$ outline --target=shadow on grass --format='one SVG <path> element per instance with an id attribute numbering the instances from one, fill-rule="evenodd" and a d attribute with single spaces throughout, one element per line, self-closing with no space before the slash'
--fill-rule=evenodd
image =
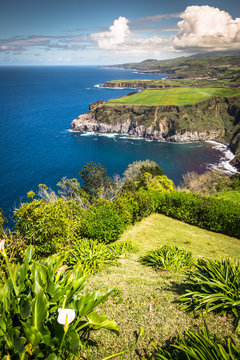
<path id="1" fill-rule="evenodd" d="M 187 290 L 189 290 L 191 288 L 191 284 L 188 282 L 184 282 L 180 283 L 173 281 L 171 281 L 169 286 L 162 289 L 162 290 L 166 291 L 173 292 L 180 296 L 181 295 L 185 294 Z"/>

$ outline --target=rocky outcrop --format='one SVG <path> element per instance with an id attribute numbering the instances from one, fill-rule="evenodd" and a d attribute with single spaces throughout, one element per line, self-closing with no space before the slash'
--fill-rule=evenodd
<path id="1" fill-rule="evenodd" d="M 230 146 L 236 155 L 240 154 L 240 96 L 228 98 L 211 98 L 195 104 L 179 106 L 172 105 L 166 106 L 124 105 L 112 105 L 102 101 L 90 105 L 90 109 L 88 113 L 81 115 L 76 119 L 72 121 L 72 130 L 82 132 L 110 133 L 125 134 L 136 137 L 141 137 L 152 140 L 178 142 L 187 142 L 213 140 L 221 141 Z M 238 155 L 234 161 L 238 163 Z"/>
<path id="2" fill-rule="evenodd" d="M 168 84 L 160 84 L 159 82 L 155 84 L 153 80 L 145 80 L 137 81 L 139 80 L 136 80 L 132 81 L 109 81 L 105 82 L 102 86 L 101 84 L 100 87 L 115 88 L 123 88 L 144 89 L 166 88 L 173 87 L 177 87 L 175 86 L 171 86 Z"/>
<path id="3" fill-rule="evenodd" d="M 180 142 L 190 142 L 197 141 L 216 140 L 219 136 L 221 131 L 206 131 L 201 132 L 193 131 L 195 132 L 188 131 L 173 134 L 171 129 L 164 129 L 163 125 L 161 130 L 157 129 L 154 125 L 152 125 L 146 128 L 144 125 L 139 124 L 133 120 L 129 119 L 123 122 L 112 124 L 103 123 L 96 121 L 95 117 L 91 114 L 87 113 L 88 114 L 81 115 L 76 119 L 72 121 L 72 131 L 85 132 L 107 133 L 122 134 L 126 134 L 130 136 L 144 138 L 151 140 L 163 141 Z"/>

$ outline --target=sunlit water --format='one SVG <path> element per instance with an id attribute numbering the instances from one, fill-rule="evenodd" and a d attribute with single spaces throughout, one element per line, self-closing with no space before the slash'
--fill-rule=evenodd
<path id="1" fill-rule="evenodd" d="M 163 168 L 165 173 L 177 184 L 180 182 L 182 175 L 188 171 L 204 172 L 209 166 L 218 166 L 222 153 L 221 149 L 214 149 L 215 145 L 210 143 L 180 144 L 173 144 L 130 139 L 122 136 L 98 136 L 94 134 L 90 136 L 69 132 L 71 121 L 79 115 L 87 111 L 89 103 L 101 99 L 115 98 L 126 94 L 132 90 L 126 89 L 105 89 L 95 86 L 111 79 L 150 78 L 161 78 L 161 75 L 145 74 L 138 74 L 132 71 L 107 68 L 86 67 L 3 67 L 0 70 L 0 148 L 1 152 L 0 165 L 0 206 L 3 210 L 5 215 L 9 217 L 15 207 L 19 206 L 21 201 L 26 201 L 26 193 L 30 190 L 36 190 L 38 184 L 43 183 L 54 189 L 58 181 L 65 176 L 69 178 L 78 177 L 78 173 L 88 161 L 101 162 L 107 168 L 109 176 L 115 173 L 122 174 L 128 164 L 136 160 L 150 159 L 154 160 Z"/>

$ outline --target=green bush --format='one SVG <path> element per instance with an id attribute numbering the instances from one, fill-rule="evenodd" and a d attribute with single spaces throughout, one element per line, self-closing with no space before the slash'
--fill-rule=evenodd
<path id="1" fill-rule="evenodd" d="M 196 266 L 196 269 L 189 271 L 189 290 L 179 298 L 179 302 L 181 302 L 180 308 L 183 310 L 192 311 L 190 310 L 199 311 L 204 310 L 208 312 L 213 311 L 219 311 L 225 313 L 231 313 L 235 316 L 238 326 L 238 330 L 240 330 L 240 262 L 227 259 L 220 260 L 200 260 Z"/>
<path id="2" fill-rule="evenodd" d="M 84 210 L 73 201 L 65 201 L 64 199 L 58 198 L 56 201 L 48 203 L 43 200 L 34 199 L 31 203 L 23 203 L 19 209 L 15 210 L 14 215 L 16 220 L 16 224 L 15 228 L 26 242 L 27 245 L 35 245 L 36 257 L 47 256 L 65 248 L 70 244 L 74 237 L 80 235 L 81 217 Z"/>
<path id="3" fill-rule="evenodd" d="M 123 215 L 118 212 L 115 205 L 109 201 L 103 200 L 97 200 L 94 204 L 89 210 L 85 212 L 85 218 L 83 223 L 81 232 L 82 236 L 87 238 L 96 240 L 100 242 L 110 243 L 118 239 L 119 235 L 123 232 L 126 226 L 126 221 Z"/>
<path id="4" fill-rule="evenodd" d="M 119 242 L 108 245 L 104 243 L 99 243 L 98 241 L 90 239 L 80 239 L 74 243 L 67 259 L 67 263 L 69 267 L 73 267 L 77 263 L 81 264 L 82 269 L 85 274 L 91 274 L 96 272 L 100 270 L 104 266 L 109 265 L 116 264 L 119 257 L 123 256 L 127 253 L 135 250 L 134 246 L 130 241 Z"/>
<path id="5" fill-rule="evenodd" d="M 154 212 L 155 208 L 155 204 L 153 199 L 152 192 L 141 190 L 132 192 L 126 191 L 119 196 L 115 203 L 118 210 L 122 213 L 125 218 L 127 223 L 133 224 Z"/>
<path id="6" fill-rule="evenodd" d="M 113 288 L 87 293 L 82 292 L 86 278 L 77 264 L 70 272 L 62 264 L 67 255 L 54 255 L 40 262 L 33 261 L 32 256 L 34 251 L 32 245 L 27 249 L 24 262 L 21 266 L 10 265 L 4 248 L 4 244 L 0 243 L 0 251 L 6 262 L 8 271 L 6 280 L 0 291 L 0 359 L 20 359 L 24 360 L 37 359 L 55 360 L 68 359 L 78 356 L 80 351 L 88 341 L 91 331 L 103 328 L 118 333 L 118 328 L 116 322 L 108 320 L 106 316 L 97 314 L 94 310 L 98 305 L 106 300 L 112 292 Z"/>
<path id="7" fill-rule="evenodd" d="M 225 344 L 219 341 L 216 336 L 210 334 L 210 333 L 205 325 L 203 330 L 195 331 L 189 330 L 185 332 L 183 336 L 179 336 L 178 338 L 168 351 L 153 344 L 155 348 L 154 358 L 160 360 L 238 360 L 240 357 L 240 352 L 231 338 L 225 339 Z"/>
<path id="8" fill-rule="evenodd" d="M 73 248 L 70 252 L 67 260 L 67 264 L 71 267 L 75 266 L 77 262 L 80 263 L 82 267 L 84 274 L 91 274 L 96 272 L 105 265 L 113 264 L 117 262 L 117 256 L 115 256 L 114 252 L 109 249 L 108 245 L 99 242 L 95 240 L 87 239 L 81 239 L 73 244 Z"/>
<path id="9" fill-rule="evenodd" d="M 179 247 L 171 247 L 165 244 L 162 248 L 148 252 L 148 254 L 140 258 L 140 262 L 141 264 L 153 267 L 157 270 L 167 270 L 176 271 L 180 269 L 192 266 L 194 262 L 193 261 L 192 253 L 178 248 Z"/>
<path id="10" fill-rule="evenodd" d="M 221 233 L 238 238 L 240 238 L 240 208 L 238 204 L 232 202 L 214 198 L 201 196 L 197 194 L 195 194 L 177 191 L 171 192 L 159 192 L 152 193 L 152 197 L 155 199 L 156 207 L 156 212 L 161 213 L 193 225 L 212 231 Z"/>

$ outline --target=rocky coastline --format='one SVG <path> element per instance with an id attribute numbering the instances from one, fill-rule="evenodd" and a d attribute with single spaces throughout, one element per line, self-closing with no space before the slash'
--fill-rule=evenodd
<path id="1" fill-rule="evenodd" d="M 229 98 L 212 98 L 195 104 L 180 106 L 171 105 L 165 106 L 121 105 L 111 105 L 102 100 L 89 105 L 89 111 L 73 120 L 71 124 L 71 130 L 77 132 L 86 132 L 120 134 L 131 136 L 135 138 L 143 138 L 150 140 L 185 143 L 190 142 L 215 140 L 228 146 L 237 156 L 230 162 L 240 171 L 239 147 L 240 137 L 239 125 L 240 123 L 240 96 Z"/>

